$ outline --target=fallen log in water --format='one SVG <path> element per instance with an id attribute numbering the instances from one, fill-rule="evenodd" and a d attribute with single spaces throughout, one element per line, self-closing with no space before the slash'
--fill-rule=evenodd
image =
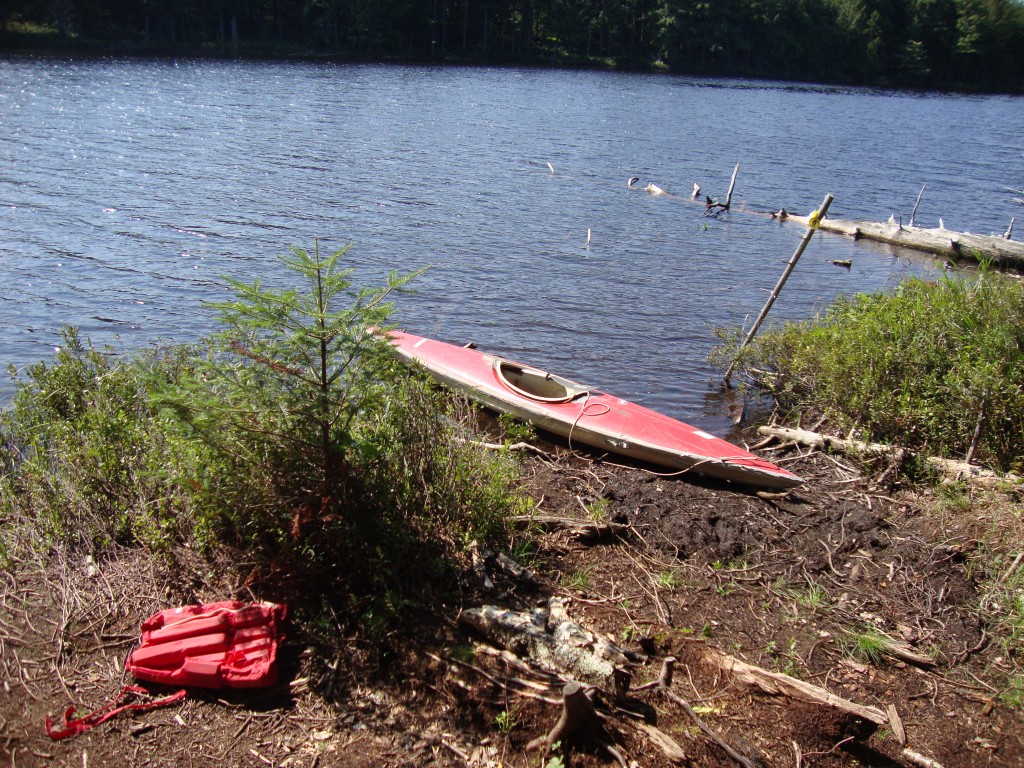
<path id="1" fill-rule="evenodd" d="M 990 260 L 1000 265 L 1024 271 L 1024 242 L 1014 241 L 999 235 L 987 236 L 936 228 L 906 226 L 894 221 L 886 222 L 856 221 L 827 218 L 820 221 L 820 230 L 852 237 L 899 246 L 954 259 Z M 780 213 L 776 215 L 782 220 L 807 225 L 809 217 Z"/>

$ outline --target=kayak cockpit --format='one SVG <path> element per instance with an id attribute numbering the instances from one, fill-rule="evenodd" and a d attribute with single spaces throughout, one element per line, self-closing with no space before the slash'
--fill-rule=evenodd
<path id="1" fill-rule="evenodd" d="M 493 368 L 499 381 L 512 392 L 537 402 L 556 403 L 567 402 L 590 392 L 586 387 L 542 370 L 521 365 L 502 359 L 496 359 L 493 364 Z"/>

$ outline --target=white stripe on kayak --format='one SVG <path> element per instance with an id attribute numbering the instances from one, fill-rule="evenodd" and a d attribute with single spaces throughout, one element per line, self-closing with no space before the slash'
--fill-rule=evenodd
<path id="1" fill-rule="evenodd" d="M 700 430 L 694 430 L 692 434 L 707 439 L 716 439 L 713 435 L 707 433 Z"/>
<path id="2" fill-rule="evenodd" d="M 419 341 L 414 344 L 414 348 L 418 348 L 428 340 L 427 338 L 421 338 Z"/>

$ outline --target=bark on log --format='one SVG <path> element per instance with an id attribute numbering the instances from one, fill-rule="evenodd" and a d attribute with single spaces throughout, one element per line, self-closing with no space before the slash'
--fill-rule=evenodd
<path id="1" fill-rule="evenodd" d="M 707 654 L 710 660 L 720 669 L 730 674 L 738 681 L 772 696 L 782 696 L 814 705 L 828 708 L 845 714 L 864 722 L 870 730 L 889 724 L 888 718 L 882 710 L 874 707 L 856 704 L 833 694 L 822 688 L 798 679 L 751 665 L 734 657 L 709 650 Z"/>
<path id="2" fill-rule="evenodd" d="M 823 219 L 820 224 L 820 230 L 908 248 L 954 259 L 963 258 L 977 259 L 977 255 L 1000 264 L 1020 269 L 1024 267 L 1024 242 L 1013 241 L 1000 236 L 987 236 L 947 230 L 943 228 L 923 228 L 890 223 L 833 219 Z M 806 225 L 809 217 L 789 214 L 786 220 Z"/>
<path id="3" fill-rule="evenodd" d="M 552 598 L 547 609 L 538 609 L 530 613 L 512 611 L 493 606 L 468 609 L 460 615 L 459 620 L 500 646 L 521 655 L 526 655 L 544 669 L 558 673 L 567 673 L 576 680 L 598 687 L 616 697 L 626 695 L 632 679 L 628 667 L 632 660 L 629 654 L 604 638 L 586 630 L 568 616 L 562 599 Z"/>

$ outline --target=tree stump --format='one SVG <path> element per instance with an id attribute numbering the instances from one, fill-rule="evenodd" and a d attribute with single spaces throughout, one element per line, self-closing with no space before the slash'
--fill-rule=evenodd
<path id="1" fill-rule="evenodd" d="M 563 708 L 559 719 L 548 734 L 533 739 L 525 748 L 530 751 L 578 736 L 593 736 L 598 732 L 600 725 L 592 702 L 586 694 L 584 686 L 575 682 L 570 682 L 563 687 Z"/>

